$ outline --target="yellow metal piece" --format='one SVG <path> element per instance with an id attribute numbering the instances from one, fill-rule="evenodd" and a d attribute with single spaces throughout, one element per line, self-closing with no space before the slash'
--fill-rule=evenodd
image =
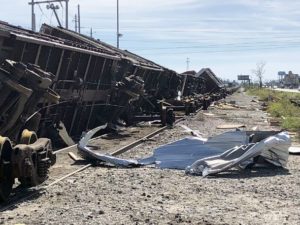
<path id="1" fill-rule="evenodd" d="M 36 133 L 32 131 L 29 131 L 28 129 L 24 129 L 26 130 L 23 130 L 22 135 L 21 133 L 20 144 L 25 144 L 27 145 L 32 144 L 37 141 L 38 138 L 37 137 Z"/>
<path id="2" fill-rule="evenodd" d="M 5 140 L 4 137 L 0 136 L 0 160 L 1 158 L 1 154 L 3 146 Z M 1 174 L 1 170 L 0 172 Z"/>

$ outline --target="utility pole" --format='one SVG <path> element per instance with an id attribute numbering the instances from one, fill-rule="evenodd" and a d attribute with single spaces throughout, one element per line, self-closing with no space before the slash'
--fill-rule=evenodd
<path id="1" fill-rule="evenodd" d="M 54 13 L 58 23 L 61 28 L 62 26 L 62 25 L 60 21 L 57 13 L 56 10 L 60 8 L 59 7 L 58 5 L 55 6 L 52 2 L 49 6 L 48 4 L 46 8 L 49 9 L 53 10 Z"/>
<path id="2" fill-rule="evenodd" d="M 119 48 L 119 40 L 120 36 L 119 31 L 119 0 L 117 0 L 117 48 Z"/>
<path id="3" fill-rule="evenodd" d="M 65 15 L 66 13 L 65 17 L 66 17 L 65 21 L 66 25 L 65 24 L 67 30 L 68 28 L 68 7 L 69 3 L 68 5 L 69 1 L 70 0 L 65 0 L 66 6 L 66 11 Z"/>
<path id="4" fill-rule="evenodd" d="M 75 32 L 77 32 L 77 15 L 75 13 L 75 20 L 74 18 L 75 24 Z"/>
<path id="5" fill-rule="evenodd" d="M 31 12 L 32 10 L 31 15 L 32 13 L 31 18 L 32 31 L 36 31 L 35 20 L 34 5 L 34 0 L 31 1 L 32 6 L 31 4 Z"/>
<path id="6" fill-rule="evenodd" d="M 80 35 L 81 31 L 81 27 L 80 14 L 80 6 L 78 3 L 78 32 Z"/>
<path id="7" fill-rule="evenodd" d="M 92 27 L 90 29 L 90 37 L 93 38 L 93 34 Z"/>
<path id="8" fill-rule="evenodd" d="M 183 97 L 184 92 L 187 79 L 188 73 L 185 74 L 183 85 L 182 88 L 181 92 Z M 189 71 L 189 66 L 190 60 L 188 57 L 186 62 L 187 64 L 186 72 Z"/>
<path id="9" fill-rule="evenodd" d="M 189 71 L 189 67 L 190 59 L 188 57 L 186 63 L 187 63 L 187 67 L 186 71 Z"/>
<path id="10" fill-rule="evenodd" d="M 66 23 L 65 28 L 68 29 L 68 6 L 69 0 L 52 0 L 38 1 L 30 0 L 32 1 L 27 4 L 31 5 L 31 18 L 32 30 L 34 31 L 36 30 L 35 15 L 34 10 L 34 6 L 37 4 L 47 4 L 49 5 L 50 3 L 59 2 L 65 2 L 66 6 L 65 9 L 66 7 L 66 13 L 65 17 L 66 17 L 65 19 Z"/>

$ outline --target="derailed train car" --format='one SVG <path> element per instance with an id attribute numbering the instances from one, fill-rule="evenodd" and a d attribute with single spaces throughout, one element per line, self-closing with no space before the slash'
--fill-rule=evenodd
<path id="1" fill-rule="evenodd" d="M 195 73 L 195 77 L 199 78 L 203 80 L 205 84 L 205 92 L 208 93 L 219 93 L 225 90 L 223 82 L 216 76 L 210 68 L 202 68 L 196 75 Z"/>
<path id="2" fill-rule="evenodd" d="M 126 50 L 122 50 L 108 44 L 81 34 L 63 28 L 50 26 L 44 23 L 41 28 L 41 33 L 47 34 L 53 36 L 84 44 L 97 49 L 106 49 L 107 51 L 111 51 L 120 56 L 120 60 L 118 63 L 118 70 L 116 76 L 118 80 L 124 75 L 133 75 L 141 78 L 144 82 L 144 93 L 135 104 L 140 107 L 133 107 L 134 112 L 127 112 L 132 114 L 137 113 L 138 108 L 139 108 L 141 114 L 143 112 L 159 111 L 159 105 L 156 103 L 158 99 L 169 99 L 176 98 L 182 82 L 181 77 L 176 72 L 161 66 L 151 61 Z"/>
<path id="3" fill-rule="evenodd" d="M 125 118 L 138 114 L 148 113 L 158 113 L 161 109 L 161 105 L 157 101 L 174 104 L 181 109 L 186 108 L 191 106 L 195 109 L 201 107 L 205 109 L 207 108 L 211 101 L 224 97 L 225 90 L 223 84 L 210 69 L 205 69 L 205 72 L 209 70 L 209 73 L 204 75 L 201 72 L 201 77 L 196 73 L 192 75 L 188 74 L 178 74 L 175 72 L 146 59 L 127 51 L 121 50 L 105 43 L 63 28 L 50 26 L 43 23 L 41 30 L 42 33 L 88 45 L 95 48 L 104 49 L 115 52 L 121 56 L 119 75 L 128 74 L 133 74 L 142 78 L 145 85 L 145 92 L 134 104 L 126 108 Z M 179 102 L 174 99 L 179 95 L 177 94 L 183 90 L 182 97 L 183 101 Z M 213 86 L 214 81 L 218 88 Z M 190 96 L 194 97 L 192 102 Z"/>
<path id="4" fill-rule="evenodd" d="M 39 133 L 44 136 L 55 136 L 55 132 L 62 126 L 65 127 L 69 134 L 75 138 L 79 136 L 82 131 L 92 128 L 104 122 L 113 122 L 126 107 L 129 101 L 136 98 L 144 90 L 144 81 L 137 76 L 131 76 L 130 70 L 126 73 L 120 71 L 124 63 L 120 54 L 107 48 L 96 48 L 89 45 L 71 41 L 44 34 L 35 33 L 6 24 L 1 24 L 1 29 L 0 38 L 1 48 L 0 61 L 3 62 L 7 59 L 24 64 L 33 64 L 38 65 L 40 69 L 52 74 L 51 87 L 60 97 L 60 102 L 54 106 L 49 106 L 49 104 L 43 104 L 41 108 L 45 108 L 31 118 L 32 123 L 39 124 Z M 3 136 L 7 133 L 0 131 Z M 159 67 L 154 69 L 159 72 Z"/>
<path id="5" fill-rule="evenodd" d="M 38 109 L 43 108 L 34 117 L 30 117 L 30 124 L 35 124 L 35 127 L 29 127 L 44 136 L 54 137 L 59 135 L 63 137 L 64 141 L 68 140 L 66 133 L 60 132 L 65 129 L 71 137 L 78 138 L 82 131 L 90 129 L 105 122 L 113 123 L 122 116 L 128 123 L 131 116 L 137 114 L 159 112 L 161 106 L 157 100 L 171 100 L 176 98 L 183 85 L 185 85 L 183 97 L 197 96 L 201 103 L 210 96 L 205 96 L 206 93 L 216 93 L 223 88 L 210 90 L 213 83 L 221 84 L 212 72 L 202 78 L 198 76 L 190 77 L 186 80 L 175 72 L 128 51 L 121 50 L 107 44 L 66 29 L 51 26 L 44 24 L 39 34 L 4 23 L 0 23 L 0 63 L 7 59 L 26 64 L 35 64 L 42 70 L 52 74 L 51 87 L 60 97 L 60 101 L 54 107 L 44 102 Z"/>
<path id="6" fill-rule="evenodd" d="M 130 124 L 134 115 L 157 114 L 166 109 L 164 102 L 169 107 L 176 108 L 176 106 L 192 108 L 207 107 L 211 100 L 210 96 L 213 92 L 217 97 L 221 97 L 222 88 L 211 73 L 204 78 L 198 77 L 189 79 L 142 57 L 128 51 L 120 50 L 110 45 L 62 28 L 57 28 L 44 24 L 38 33 L 0 22 L 0 154 L 0 201 L 8 196 L 15 178 L 25 185 L 36 185 L 44 181 L 47 177 L 48 169 L 56 160 L 52 152 L 51 140 L 57 146 L 72 144 L 74 139 L 78 139 L 83 132 L 104 123 L 113 124 L 120 118 Z M 186 88 L 181 101 L 175 101 L 184 84 Z M 217 82 L 221 89 L 208 90 Z M 38 138 L 40 136 L 48 138 Z"/>
<path id="7" fill-rule="evenodd" d="M 0 27 L 0 61 L 1 65 L 0 74 L 0 157 L 0 201 L 6 198 L 9 194 L 16 177 L 24 185 L 37 185 L 46 179 L 49 167 L 56 161 L 52 153 L 51 140 L 58 144 L 62 142 L 69 145 L 72 141 L 68 134 L 75 138 L 79 137 L 82 132 L 105 122 L 113 122 L 127 105 L 131 101 L 137 98 L 144 90 L 144 82 L 136 76 L 118 76 L 121 58 L 116 52 L 98 48 L 47 35 L 36 33 L 1 22 Z M 52 138 L 37 138 L 36 132 L 40 136 Z"/>

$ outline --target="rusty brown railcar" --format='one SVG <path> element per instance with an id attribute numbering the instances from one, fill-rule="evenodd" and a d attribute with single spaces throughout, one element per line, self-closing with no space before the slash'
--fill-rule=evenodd
<path id="1" fill-rule="evenodd" d="M 144 85 L 145 92 L 139 102 L 139 106 L 143 105 L 145 111 L 149 111 L 154 110 L 158 110 L 156 102 L 157 99 L 169 99 L 176 98 L 181 87 L 182 83 L 182 79 L 176 72 L 159 65 L 149 60 L 126 50 L 122 50 L 103 42 L 75 32 L 59 27 L 55 27 L 45 24 L 43 24 L 41 28 L 41 33 L 42 33 L 80 43 L 92 47 L 92 48 L 103 49 L 110 51 L 120 56 L 120 59 L 117 72 L 115 77 L 118 79 L 127 74 L 132 74 L 140 77 L 143 79 L 145 86 Z"/>
<path id="2" fill-rule="evenodd" d="M 7 59 L 25 63 L 29 63 L 37 65 L 44 71 L 51 72 L 54 76 L 52 88 L 60 95 L 61 101 L 59 105 L 44 110 L 40 127 L 45 127 L 39 132 L 43 132 L 52 125 L 62 120 L 71 136 L 78 136 L 84 130 L 91 128 L 102 122 L 97 116 L 100 107 L 109 106 L 113 89 L 116 82 L 120 58 L 119 54 L 103 49 L 96 48 L 47 35 L 36 33 L 6 24 L 1 23 L 0 26 L 0 63 Z"/>
<path id="3" fill-rule="evenodd" d="M 145 115 L 161 115 L 165 122 L 172 123 L 175 119 L 173 109 L 185 109 L 187 113 L 193 112 L 200 107 L 206 109 L 212 100 L 216 100 L 223 96 L 223 88 L 222 83 L 209 69 L 205 69 L 204 73 L 197 74 L 188 78 L 131 52 L 119 49 L 98 40 L 58 27 L 54 27 L 44 24 L 39 33 L 34 32 L 0 21 L 0 159 L 0 201 L 8 196 L 15 178 L 19 179 L 23 184 L 36 185 L 44 181 L 47 177 L 48 167 L 56 161 L 52 155 L 51 140 L 57 146 L 73 144 L 73 139 L 78 140 L 83 131 L 86 131 L 104 123 L 108 123 L 111 129 L 120 117 L 129 125 L 137 114 L 145 119 Z M 48 138 L 38 139 L 36 133 L 40 136 Z M 177 95 L 184 89 L 182 97 Z M 21 166 L 24 162 L 28 162 L 25 167 Z"/>

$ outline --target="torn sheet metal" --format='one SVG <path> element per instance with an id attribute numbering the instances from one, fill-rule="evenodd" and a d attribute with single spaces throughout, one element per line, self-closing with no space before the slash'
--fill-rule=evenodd
<path id="1" fill-rule="evenodd" d="M 187 166 L 192 165 L 196 160 L 200 159 L 221 154 L 227 150 L 237 146 L 243 145 L 248 143 L 248 137 L 245 132 L 241 131 L 230 131 L 213 137 L 207 141 L 203 141 L 203 138 L 193 137 L 188 137 L 180 140 L 160 147 L 155 150 L 153 156 L 148 158 L 139 160 L 140 164 L 155 164 L 159 168 L 180 169 L 184 170 Z"/>
<path id="2" fill-rule="evenodd" d="M 260 156 L 271 164 L 282 167 L 286 166 L 289 154 L 288 152 L 291 142 L 290 137 L 287 132 L 282 132 L 266 138 L 256 143 L 249 143 L 251 139 L 256 139 L 262 137 L 268 133 L 256 133 L 257 137 L 249 136 L 246 131 L 232 131 L 221 134 L 206 140 L 199 137 L 188 137 L 180 140 L 160 147 L 156 149 L 151 157 L 142 159 L 134 160 L 121 159 L 110 155 L 102 154 L 96 150 L 93 146 L 89 146 L 88 142 L 94 134 L 106 126 L 102 126 L 94 129 L 87 133 L 81 140 L 78 145 L 79 151 L 90 158 L 96 159 L 116 166 L 125 167 L 132 167 L 150 165 L 154 164 L 157 168 L 162 168 L 186 170 L 188 174 L 207 176 L 213 174 L 225 171 L 233 167 L 239 167 L 243 169 L 248 165 L 254 163 L 253 157 Z"/>
<path id="3" fill-rule="evenodd" d="M 208 176 L 208 175 L 222 172 L 239 165 L 243 163 L 243 168 L 249 164 L 253 163 L 252 160 L 255 157 L 260 155 L 267 161 L 272 164 L 276 166 L 285 167 L 287 163 L 289 154 L 288 149 L 291 143 L 290 138 L 287 132 L 282 132 L 278 134 L 270 137 L 269 137 L 258 143 L 251 143 L 247 145 L 239 146 L 233 148 L 219 155 L 198 160 L 186 169 L 186 173 L 196 175 Z"/>
<path id="4" fill-rule="evenodd" d="M 167 145 L 162 146 L 155 150 L 153 156 L 144 159 L 134 160 L 119 159 L 119 158 L 97 152 L 93 146 L 89 146 L 88 142 L 97 132 L 106 127 L 106 125 L 94 129 L 85 134 L 78 144 L 78 148 L 81 154 L 82 155 L 112 164 L 121 167 L 149 165 L 154 164 L 159 168 L 179 169 L 184 170 L 188 166 L 193 164 L 196 160 L 211 156 L 218 155 L 231 148 L 248 143 L 248 137 L 245 132 L 237 131 L 227 132 L 213 137 L 207 141 L 199 137 L 188 137 Z"/>
<path id="5" fill-rule="evenodd" d="M 137 166 L 139 165 L 138 161 L 134 160 L 127 160 L 114 157 L 110 155 L 104 154 L 96 151 L 101 149 L 94 146 L 88 145 L 88 143 L 93 136 L 99 131 L 104 129 L 108 126 L 107 125 L 106 123 L 105 125 L 95 128 L 85 134 L 78 144 L 78 150 L 81 155 L 86 158 L 93 159 L 109 163 L 113 165 L 125 167 L 132 167 Z"/>

